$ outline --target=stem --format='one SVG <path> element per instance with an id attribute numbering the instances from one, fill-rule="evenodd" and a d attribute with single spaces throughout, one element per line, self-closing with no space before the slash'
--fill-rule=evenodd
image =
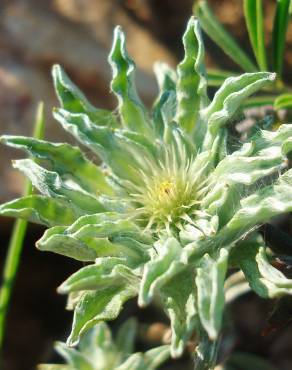
<path id="1" fill-rule="evenodd" d="M 6 318 L 14 284 L 20 261 L 21 253 L 24 240 L 27 228 L 27 221 L 19 219 L 14 222 L 13 229 L 8 248 L 8 250 L 4 266 L 3 273 L 2 284 L 0 292 L 0 349 L 2 352 L 6 325 Z M 44 108 L 43 103 L 39 103 L 37 110 L 35 125 L 33 135 L 36 138 L 42 138 L 44 130 Z M 32 185 L 28 180 L 25 185 L 23 195 L 26 196 L 32 193 Z"/>
<path id="2" fill-rule="evenodd" d="M 216 340 L 210 340 L 206 332 L 202 328 L 200 332 L 198 348 L 197 346 L 194 356 L 194 370 L 212 370 L 215 368 L 217 360 L 218 350 L 220 343 L 220 337 Z"/>

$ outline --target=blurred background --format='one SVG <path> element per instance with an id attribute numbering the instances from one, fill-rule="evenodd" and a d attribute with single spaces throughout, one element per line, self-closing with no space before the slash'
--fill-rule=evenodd
<path id="1" fill-rule="evenodd" d="M 152 70 L 153 63 L 157 60 L 164 60 L 174 67 L 182 56 L 181 37 L 186 23 L 192 12 L 193 0 L 170 1 L 166 0 L 0 0 L 0 133 L 27 135 L 31 134 L 35 109 L 39 100 L 45 101 L 46 121 L 46 138 L 56 141 L 68 140 L 72 142 L 53 120 L 51 114 L 52 107 L 57 105 L 50 74 L 51 66 L 55 63 L 61 64 L 73 80 L 97 107 L 115 108 L 116 102 L 109 90 L 110 70 L 107 60 L 114 26 L 120 24 L 126 32 L 129 52 L 137 64 L 137 87 L 146 104 L 151 103 L 157 89 Z M 30 226 L 26 240 L 24 251 L 9 315 L 4 356 L 6 370 L 32 370 L 38 362 L 50 361 L 53 357 L 53 340 L 64 339 L 68 333 L 72 314 L 64 311 L 65 299 L 56 294 L 55 289 L 68 275 L 77 269 L 78 264 L 65 258 L 35 251 L 34 244 L 43 230 L 36 226 Z M 270 307 L 259 299 L 253 297 L 248 300 L 237 301 L 231 312 L 235 320 L 235 333 L 239 347 L 269 357 L 281 369 L 291 370 L 292 341 L 288 339 L 291 325 L 267 336 L 261 336 Z M 249 44 L 242 12 L 242 2 L 237 0 L 209 0 L 210 4 L 222 22 L 247 50 Z M 22 175 L 11 169 L 11 160 L 20 157 L 21 153 L 0 147 L 0 203 L 20 195 L 23 183 Z M 238 68 L 206 37 L 207 64 L 233 70 Z M 3 263 L 13 220 L 0 218 L 1 247 L 0 252 L 0 269 Z M 290 26 L 285 57 L 285 80 L 292 85 L 292 31 Z M 267 39 L 271 33 L 274 0 L 265 0 Z M 144 310 L 140 315 L 146 324 L 152 314 Z M 134 304 L 125 311 L 135 315 L 136 309 Z"/>

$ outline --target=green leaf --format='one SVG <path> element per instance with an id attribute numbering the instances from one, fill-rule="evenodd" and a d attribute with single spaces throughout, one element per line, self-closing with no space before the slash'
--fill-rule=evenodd
<path id="1" fill-rule="evenodd" d="M 244 0 L 244 10 L 245 18 L 250 39 L 257 62 L 260 68 L 260 70 L 264 71 L 268 70 L 266 56 L 265 48 L 264 27 L 264 22 L 263 7 L 262 0 Z"/>
<path id="2" fill-rule="evenodd" d="M 165 346 L 160 346 L 149 350 L 144 353 L 144 357 L 145 365 L 147 365 L 140 370 L 150 369 L 148 370 L 154 370 L 156 369 L 164 362 L 169 358 L 169 346 L 167 345 L 163 345 Z"/>
<path id="3" fill-rule="evenodd" d="M 64 365 L 50 364 L 41 364 L 37 366 L 37 370 L 75 370 L 75 369 L 68 365 Z"/>
<path id="4" fill-rule="evenodd" d="M 4 204 L 0 205 L 0 215 L 21 218 L 29 221 L 35 223 L 43 224 L 48 226 L 65 225 L 70 225 L 81 215 L 69 202 L 62 198 L 53 198 L 37 195 L 32 195 L 20 198 L 11 201 Z"/>
<path id="5" fill-rule="evenodd" d="M 151 239 L 145 235 L 141 235 L 141 231 L 136 225 L 117 214 L 113 213 L 99 214 L 81 217 L 73 224 L 69 228 L 61 227 L 54 227 L 46 231 L 43 236 L 36 244 L 39 250 L 50 251 L 83 261 L 92 261 L 99 257 L 109 256 L 126 258 L 130 261 L 137 263 L 147 260 L 147 243 L 151 243 Z"/>
<path id="6" fill-rule="evenodd" d="M 64 182 L 59 175 L 55 172 L 47 170 L 38 165 L 33 161 L 29 159 L 20 160 L 14 161 L 13 166 L 23 172 L 31 181 L 34 186 L 43 194 L 49 197 L 57 198 L 60 197 L 72 202 L 76 207 L 88 213 L 93 213 L 105 211 L 105 208 L 97 197 L 85 191 L 72 186 L 69 184 Z"/>
<path id="7" fill-rule="evenodd" d="M 170 318 L 172 334 L 171 343 L 171 356 L 176 358 L 181 356 L 188 341 L 193 333 L 197 320 L 197 315 L 195 299 L 195 279 L 193 271 L 189 269 L 185 269 L 185 270 L 177 274 L 164 285 L 161 289 L 161 296 L 163 300 L 165 309 Z"/>
<path id="8" fill-rule="evenodd" d="M 101 289 L 110 286 L 118 286 L 127 282 L 131 282 L 133 286 L 138 284 L 138 278 L 126 264 L 130 264 L 125 259 L 109 257 L 102 258 L 97 258 L 94 264 L 86 266 L 82 268 L 72 275 L 58 288 L 58 292 L 62 294 L 67 294 L 74 291 L 93 290 Z"/>
<path id="9" fill-rule="evenodd" d="M 112 48 L 109 57 L 109 62 L 112 68 L 113 74 L 113 78 L 111 84 L 111 88 L 118 98 L 119 102 L 119 110 L 121 119 L 124 126 L 129 128 L 134 131 L 146 134 L 150 132 L 150 126 L 146 111 L 137 93 L 134 79 L 135 69 L 135 65 L 133 61 L 129 56 L 126 49 L 126 38 L 120 26 L 117 26 L 114 31 L 114 38 Z"/>
<path id="10" fill-rule="evenodd" d="M 157 81 L 159 89 L 159 95 L 157 99 L 158 101 L 160 97 L 160 96 L 166 92 L 172 91 L 176 92 L 177 76 L 176 71 L 169 66 L 168 64 L 161 62 L 155 62 L 153 67 L 154 71 Z"/>
<path id="11" fill-rule="evenodd" d="M 280 171 L 284 164 L 285 164 L 286 156 L 282 154 L 280 146 L 272 146 L 258 153 L 253 153 L 253 143 L 247 144 L 242 148 L 251 152 L 247 153 L 242 150 L 234 152 L 233 154 L 225 157 L 219 164 L 214 171 L 212 175 L 214 179 L 214 183 L 217 182 L 223 181 L 229 184 L 236 183 L 241 183 L 247 185 L 251 185 L 261 178 L 272 174 L 272 173 Z"/>
<path id="12" fill-rule="evenodd" d="M 63 108 L 73 113 L 85 113 L 89 117 L 91 121 L 98 125 L 117 126 L 117 122 L 112 112 L 102 109 L 98 109 L 93 106 L 89 102 L 84 95 L 80 90 L 69 78 L 65 72 L 60 65 L 54 65 L 52 69 L 52 73 L 55 89 L 60 103 Z"/>
<path id="13" fill-rule="evenodd" d="M 165 346 L 161 346 L 150 350 L 144 353 L 136 353 L 132 355 L 122 364 L 114 370 L 154 370 L 158 368 L 169 356 L 169 346 Z"/>
<path id="14" fill-rule="evenodd" d="M 137 291 L 131 286 L 120 285 L 118 286 L 108 287 L 102 290 L 85 292 L 76 306 L 74 313 L 74 315 L 71 333 L 66 343 L 70 346 L 76 345 L 80 339 L 80 336 L 100 321 L 114 320 L 120 312 L 125 302 L 136 295 Z"/>
<path id="15" fill-rule="evenodd" d="M 237 73 L 232 71 L 219 70 L 207 68 L 207 76 L 208 86 L 215 87 L 220 87 L 224 82 L 226 78 L 231 77 L 237 75 Z"/>
<path id="16" fill-rule="evenodd" d="M 287 94 L 282 94 L 277 97 L 274 102 L 274 107 L 276 110 L 285 109 L 291 109 L 292 107 L 292 94 L 286 93 Z"/>
<path id="17" fill-rule="evenodd" d="M 215 340 L 211 340 L 208 335 L 202 327 L 198 325 L 199 326 L 196 330 L 196 334 L 198 337 L 198 344 L 195 350 L 194 355 L 194 359 L 193 363 L 196 370 L 213 370 L 216 368 L 218 352 L 219 347 L 220 343 L 219 339 Z M 222 370 L 220 367 L 218 370 Z"/>
<path id="18" fill-rule="evenodd" d="M 171 278 L 178 273 L 179 273 L 184 266 L 181 262 L 177 261 L 178 258 L 182 249 L 181 245 L 179 243 L 175 238 L 171 237 L 165 240 L 161 240 L 155 243 L 154 248 L 158 252 L 153 254 L 152 259 L 145 265 L 139 293 L 138 304 L 143 307 L 150 303 L 156 291 Z"/>
<path id="19" fill-rule="evenodd" d="M 166 141 L 170 130 L 169 126 L 173 122 L 175 115 L 176 109 L 176 94 L 172 91 L 166 91 L 161 95 L 159 99 L 156 103 L 153 109 L 153 120 L 155 125 L 155 129 L 158 135 Z"/>
<path id="20" fill-rule="evenodd" d="M 207 253 L 203 258 L 201 262 L 201 267 L 197 269 L 196 283 L 197 287 L 198 311 L 201 323 L 211 339 L 213 340 L 217 339 L 219 333 L 221 328 L 224 305 L 224 282 L 227 269 L 228 257 L 228 251 L 222 247 L 218 260 L 211 258 Z"/>
<path id="21" fill-rule="evenodd" d="M 108 326 L 105 322 L 100 322 L 91 329 L 86 332 L 82 338 L 78 346 L 80 351 L 85 355 L 87 359 L 91 361 L 91 363 L 95 364 L 100 363 L 99 369 L 100 367 L 108 362 L 113 362 L 113 352 L 115 349 L 115 345 L 114 345 L 111 332 Z"/>
<path id="22" fill-rule="evenodd" d="M 273 106 L 274 103 L 277 97 L 277 95 L 266 95 L 262 96 L 256 96 L 246 99 L 242 104 L 243 107 L 245 108 L 249 108 L 265 106 Z"/>
<path id="23" fill-rule="evenodd" d="M 154 63 L 154 70 L 157 80 L 159 88 L 159 94 L 153 105 L 152 112 L 152 118 L 154 123 L 154 127 L 155 131 L 160 138 L 162 138 L 167 134 L 168 126 L 173 120 L 175 116 L 176 112 L 176 89 L 177 77 L 176 72 L 167 65 L 167 64 L 159 62 Z"/>
<path id="24" fill-rule="evenodd" d="M 135 338 L 137 331 L 137 321 L 135 318 L 131 318 L 126 321 L 120 326 L 116 336 L 115 343 L 119 352 L 121 353 L 121 362 L 130 354 L 134 351 L 135 339 Z"/>
<path id="25" fill-rule="evenodd" d="M 195 8 L 195 14 L 198 18 L 201 26 L 206 33 L 227 55 L 244 70 L 248 72 L 253 72 L 257 70 L 256 66 L 254 64 L 237 43 L 234 39 L 225 29 L 217 19 L 205 0 L 199 1 Z"/>
<path id="26" fill-rule="evenodd" d="M 206 90 L 207 84 L 204 62 L 204 45 L 203 45 L 199 23 L 193 16 L 189 21 L 183 37 L 183 41 L 185 53 L 183 61 L 178 65 L 177 70 L 178 79 L 177 84 L 177 110 L 176 121 L 188 132 L 192 132 L 196 125 L 199 118 L 199 110 L 208 104 L 208 99 Z"/>
<path id="27" fill-rule="evenodd" d="M 13 288 L 19 266 L 20 265 L 21 255 L 27 228 L 27 221 L 19 219 L 14 224 L 7 251 L 7 255 L 3 264 L 2 279 L 0 291 L 0 351 L 2 350 L 6 326 L 6 319 L 11 298 Z M 43 138 L 45 128 L 44 109 L 44 104 L 40 102 L 37 108 L 34 126 L 33 135 L 36 138 Z M 33 190 L 32 185 L 29 181 L 26 181 L 23 193 L 24 196 L 28 196 L 32 194 Z"/>
<path id="28" fill-rule="evenodd" d="M 290 170 L 283 174 L 274 185 L 264 187 L 248 197 L 244 198 L 241 202 L 241 207 L 234 215 L 224 228 L 223 227 L 216 237 L 219 245 L 228 245 L 239 239 L 259 225 L 278 215 L 292 211 L 292 195 L 291 191 L 292 177 L 292 171 Z"/>
<path id="29" fill-rule="evenodd" d="M 251 239 L 241 242 L 236 248 L 234 254 L 251 288 L 259 295 L 264 298 L 274 298 L 289 294 L 292 295 L 292 279 L 285 278 L 284 274 L 271 265 L 268 260 L 262 239 L 259 237 L 257 238 Z"/>
<path id="30" fill-rule="evenodd" d="M 281 78 L 284 58 L 285 40 L 288 27 L 289 20 L 291 15 L 291 10 L 289 13 L 289 7 L 292 8 L 292 2 L 289 0 L 277 0 L 276 10 L 275 12 L 273 28 L 273 38 L 272 42 L 273 48 L 273 55 L 272 53 L 273 61 L 273 68 L 277 73 L 279 78 Z"/>
<path id="31" fill-rule="evenodd" d="M 212 101 L 207 108 L 202 111 L 202 115 L 208 124 L 208 132 L 205 138 L 205 144 L 204 142 L 205 149 L 211 148 L 216 137 L 219 129 L 229 121 L 242 103 L 248 97 L 264 87 L 268 86 L 275 78 L 275 74 L 266 72 L 259 72 L 255 73 L 246 73 L 240 76 L 236 77 L 227 78 L 224 83 L 216 93 Z"/>
<path id="32" fill-rule="evenodd" d="M 37 241 L 36 246 L 39 250 L 52 252 L 73 258 L 77 260 L 84 261 L 94 261 L 97 256 L 96 251 L 90 248 L 84 243 L 83 243 L 78 240 L 66 235 L 66 227 L 61 226 L 57 226 L 49 229 L 45 231 L 44 235 Z"/>
<path id="33" fill-rule="evenodd" d="M 56 349 L 59 354 L 65 359 L 72 368 L 80 370 L 94 370 L 93 366 L 87 359 L 83 354 L 76 350 L 71 348 L 68 348 L 64 343 L 58 342 L 56 344 Z"/>
<path id="34" fill-rule="evenodd" d="M 54 111 L 54 117 L 60 122 L 64 129 L 71 133 L 79 141 L 101 157 L 104 162 L 111 168 L 116 175 L 123 179 L 128 179 L 135 183 L 139 182 L 140 174 L 136 169 L 140 167 L 135 160 L 140 159 L 140 165 L 142 159 L 141 155 L 136 158 L 134 155 L 125 149 L 125 140 L 123 140 L 123 135 L 119 135 L 119 141 L 114 129 L 106 127 L 95 126 L 85 114 L 71 114 L 70 112 L 60 109 Z M 130 149 L 129 144 L 127 149 Z"/>
<path id="35" fill-rule="evenodd" d="M 1 136 L 0 142 L 15 148 L 26 150 L 31 155 L 36 158 L 47 160 L 52 163 L 53 169 L 55 171 L 60 175 L 69 175 L 84 189 L 95 194 L 99 192 L 109 195 L 113 195 L 113 190 L 109 183 L 107 182 L 104 174 L 100 168 L 86 158 L 78 147 L 74 147 L 69 144 L 57 143 L 52 143 L 45 141 L 27 137 L 17 136 Z"/>

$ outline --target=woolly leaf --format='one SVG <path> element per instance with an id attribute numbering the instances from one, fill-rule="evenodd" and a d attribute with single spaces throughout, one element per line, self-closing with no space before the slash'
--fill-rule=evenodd
<path id="1" fill-rule="evenodd" d="M 37 370 L 75 370 L 75 369 L 68 365 L 63 365 L 47 364 L 41 364 L 37 366 Z"/>
<path id="2" fill-rule="evenodd" d="M 155 129 L 158 135 L 166 141 L 170 129 L 169 126 L 172 122 L 175 116 L 176 98 L 176 94 L 172 91 L 165 91 L 160 97 L 157 101 L 153 109 L 153 120 L 155 125 Z"/>
<path id="3" fill-rule="evenodd" d="M 165 309 L 169 316 L 170 317 L 172 333 L 171 344 L 171 353 L 172 357 L 180 357 L 182 354 L 186 344 L 190 338 L 196 325 L 197 317 L 195 298 L 195 279 L 193 271 L 186 269 L 176 275 L 165 284 L 161 289 L 161 295 L 164 302 Z"/>
<path id="4" fill-rule="evenodd" d="M 80 90 L 69 78 L 65 72 L 60 65 L 54 65 L 52 69 L 52 73 L 55 89 L 60 103 L 63 108 L 73 113 L 83 113 L 87 114 L 90 119 L 95 123 L 99 125 L 104 125 L 113 126 L 117 125 L 116 120 L 112 112 L 102 109 L 97 109 L 90 103 L 88 101 L 84 95 Z"/>
<path id="5" fill-rule="evenodd" d="M 54 111 L 54 117 L 60 122 L 64 129 L 71 133 L 76 139 L 99 155 L 106 164 L 110 166 L 114 173 L 122 178 L 130 179 L 135 183 L 139 177 L 138 171 L 134 168 L 135 164 L 138 167 L 132 154 L 131 154 L 124 149 L 118 141 L 113 129 L 106 127 L 102 127 L 94 126 L 87 116 L 83 114 L 72 114 L 64 110 L 60 109 Z"/>
<path id="6" fill-rule="evenodd" d="M 183 264 L 178 261 L 176 261 L 180 254 L 182 248 L 178 242 L 175 238 L 169 238 L 165 240 L 159 241 L 155 244 L 155 248 L 157 251 L 157 255 L 153 252 L 153 258 L 145 265 L 142 280 L 140 286 L 139 297 L 138 301 L 140 306 L 145 306 L 150 303 L 153 298 L 155 292 L 158 288 L 164 284 L 172 277 L 179 272 L 184 267 Z"/>
<path id="7" fill-rule="evenodd" d="M 205 140 L 205 147 L 206 149 L 211 147 L 217 134 L 218 130 L 230 120 L 242 102 L 248 97 L 264 87 L 268 86 L 275 78 L 275 74 L 266 72 L 260 72 L 256 73 L 246 73 L 238 77 L 233 77 L 227 78 L 223 84 L 216 93 L 212 101 L 207 108 L 202 111 L 202 116 L 208 123 L 208 128 L 209 132 Z"/>
<path id="8" fill-rule="evenodd" d="M 158 368 L 169 356 L 169 346 L 161 346 L 150 350 L 144 353 L 136 353 L 132 355 L 121 365 L 116 368 L 116 370 L 154 370 Z"/>
<path id="9" fill-rule="evenodd" d="M 129 128 L 134 131 L 145 133 L 149 132 L 149 121 L 144 107 L 137 93 L 134 80 L 135 68 L 135 64 L 129 56 L 126 49 L 126 43 L 125 36 L 120 26 L 115 27 L 113 45 L 109 57 L 109 62 L 112 68 L 113 74 L 113 78 L 111 84 L 111 88 L 118 98 L 119 102 L 119 110 L 121 119 L 124 126 Z"/>
<path id="10" fill-rule="evenodd" d="M 42 250 L 51 251 L 84 261 L 92 261 L 96 258 L 105 256 L 120 257 L 125 257 L 130 261 L 144 261 L 147 257 L 147 245 L 150 241 L 148 237 L 139 234 L 139 230 L 136 225 L 129 221 L 117 218 L 118 214 L 109 213 L 84 216 L 80 218 L 68 228 L 60 227 L 54 227 L 46 231 L 43 236 L 37 243 L 37 247 Z"/>
<path id="11" fill-rule="evenodd" d="M 227 269 L 228 253 L 226 249 L 221 248 L 219 257 L 216 261 L 207 254 L 204 256 L 201 262 L 201 267 L 197 269 L 196 286 L 197 284 L 198 312 L 202 326 L 205 328 L 210 338 L 214 340 L 217 338 L 221 328 L 222 319 L 224 307 L 224 282 Z"/>
<path id="12" fill-rule="evenodd" d="M 138 283 L 138 278 L 133 273 L 131 268 L 127 267 L 127 262 L 121 258 L 105 257 L 103 258 L 97 258 L 94 264 L 86 266 L 82 268 L 72 275 L 58 288 L 58 292 L 64 294 L 75 291 L 89 290 L 102 289 L 106 287 L 120 285 L 130 280 L 134 286 Z"/>
<path id="13" fill-rule="evenodd" d="M 98 198 L 82 190 L 71 186 L 63 181 L 59 175 L 55 172 L 47 170 L 38 165 L 33 161 L 29 159 L 22 160 L 18 160 L 14 162 L 14 167 L 22 171 L 31 181 L 34 186 L 43 194 L 49 197 L 54 197 L 52 198 L 60 197 L 64 198 L 71 202 L 81 210 L 91 213 L 101 212 L 106 210 Z"/>
<path id="14" fill-rule="evenodd" d="M 80 336 L 100 321 L 108 320 L 112 320 L 116 318 L 120 312 L 125 302 L 136 295 L 137 291 L 132 287 L 122 285 L 110 287 L 96 291 L 89 291 L 85 292 L 76 306 L 74 312 L 72 330 L 67 342 L 68 346 L 76 345 L 80 339 Z"/>
<path id="15" fill-rule="evenodd" d="M 116 336 L 116 340 L 115 341 L 117 349 L 121 352 L 122 356 L 121 361 L 125 360 L 125 359 L 129 353 L 130 354 L 133 352 L 135 343 L 135 338 L 137 331 L 137 321 L 135 318 L 131 318 L 126 321 L 120 326 Z"/>
<path id="16" fill-rule="evenodd" d="M 62 198 L 52 198 L 45 196 L 35 195 L 31 195 L 26 197 L 21 198 L 5 203 L 0 206 L 0 215 L 21 218 L 29 221 L 35 223 L 43 224 L 48 226 L 65 225 L 71 225 L 80 215 L 77 209 L 72 207 L 72 206 L 69 202 Z"/>
<path id="17" fill-rule="evenodd" d="M 187 132 L 191 132 L 194 128 L 199 118 L 199 110 L 205 106 L 208 101 L 206 92 L 207 82 L 205 74 L 204 59 L 204 48 L 198 21 L 194 18 L 191 18 L 188 23 L 187 28 L 184 34 L 183 39 L 185 54 L 183 61 L 178 65 L 177 72 L 178 76 L 177 87 L 177 111 L 176 120 Z"/>
<path id="18" fill-rule="evenodd" d="M 157 81 L 159 89 L 159 95 L 157 99 L 157 100 L 166 92 L 172 91 L 176 92 L 177 76 L 176 71 L 171 68 L 170 66 L 165 63 L 161 62 L 157 62 L 155 63 L 154 64 L 154 71 Z"/>
<path id="19" fill-rule="evenodd" d="M 83 354 L 76 350 L 71 348 L 68 348 L 64 343 L 58 342 L 57 341 L 56 348 L 57 352 L 65 359 L 72 368 L 80 370 L 94 370 L 94 368 L 92 365 Z"/>
<path id="20" fill-rule="evenodd" d="M 264 298 L 274 298 L 286 295 L 292 295 L 292 279 L 285 278 L 284 274 L 271 265 L 267 257 L 264 246 L 262 247 L 263 243 L 261 239 L 253 239 L 253 240 L 241 242 L 236 249 L 235 254 L 237 260 L 244 274 L 252 289 L 259 295 Z"/>
<path id="21" fill-rule="evenodd" d="M 113 190 L 110 185 L 106 180 L 102 170 L 86 158 L 78 147 L 74 147 L 69 144 L 57 143 L 52 143 L 45 141 L 32 138 L 17 136 L 1 136 L 0 141 L 12 147 L 26 150 L 31 155 L 36 158 L 47 160 L 52 163 L 53 169 L 55 171 L 60 175 L 69 175 L 84 189 L 95 194 L 98 192 L 104 193 L 108 195 L 113 195 Z"/>
<path id="22" fill-rule="evenodd" d="M 292 211 L 292 196 L 290 191 L 292 180 L 292 171 L 290 170 L 283 174 L 274 185 L 267 186 L 259 190 L 241 201 L 241 207 L 234 215 L 225 227 L 221 230 L 217 236 L 220 244 L 227 245 L 241 238 L 249 231 L 253 230 L 253 228 L 275 216 Z"/>

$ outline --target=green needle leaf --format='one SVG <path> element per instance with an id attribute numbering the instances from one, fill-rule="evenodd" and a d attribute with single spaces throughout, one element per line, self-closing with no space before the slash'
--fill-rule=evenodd
<path id="1" fill-rule="evenodd" d="M 216 69 L 212 69 L 208 68 L 207 70 L 207 74 L 208 86 L 213 87 L 220 87 L 224 82 L 226 78 L 231 77 L 236 75 L 236 73 L 235 72 Z"/>
<path id="2" fill-rule="evenodd" d="M 273 42 L 272 40 L 273 48 L 273 68 L 277 73 L 279 78 L 281 78 L 283 65 L 285 44 L 286 35 L 288 27 L 289 20 L 291 16 L 292 3 L 291 0 L 277 0 L 276 10 L 274 18 L 273 31 Z"/>
<path id="3" fill-rule="evenodd" d="M 263 7 L 262 0 L 244 0 L 244 8 L 245 18 L 250 39 L 257 62 L 259 66 L 261 71 L 267 71 L 268 69 L 266 57 L 265 47 L 264 28 L 264 22 Z"/>
<path id="4" fill-rule="evenodd" d="M 232 36 L 228 33 L 217 19 L 205 0 L 202 1 L 199 1 L 195 7 L 195 14 L 198 18 L 201 26 L 206 33 L 227 55 L 245 71 L 249 72 L 253 72 L 258 69 L 237 43 Z"/>
<path id="5" fill-rule="evenodd" d="M 286 93 L 288 94 L 284 94 L 277 96 L 274 102 L 274 107 L 276 110 L 287 109 L 291 109 L 292 107 L 292 94 Z"/>
<path id="6" fill-rule="evenodd" d="M 3 281 L 0 292 L 0 349 L 2 349 L 4 339 L 5 331 L 6 318 L 11 297 L 14 283 L 17 273 L 20 261 L 22 249 L 27 227 L 27 221 L 19 219 L 15 222 L 9 244 L 3 272 Z M 44 120 L 44 107 L 43 103 L 39 103 L 37 110 L 33 136 L 40 139 L 44 136 L 45 121 Z M 32 192 L 32 185 L 27 181 L 24 191 L 24 196 L 29 196 Z"/>

